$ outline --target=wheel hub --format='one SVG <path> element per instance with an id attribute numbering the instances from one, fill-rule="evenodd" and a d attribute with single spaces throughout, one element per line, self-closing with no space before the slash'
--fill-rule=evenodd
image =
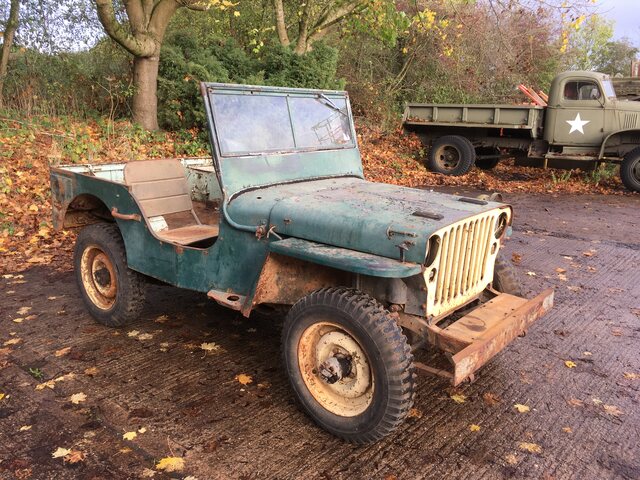
<path id="1" fill-rule="evenodd" d="M 351 358 L 342 354 L 339 353 L 326 359 L 319 367 L 318 375 L 328 384 L 333 384 L 351 374 L 352 367 Z"/>
<path id="2" fill-rule="evenodd" d="M 84 289 L 92 303 L 103 310 L 109 310 L 114 304 L 116 299 L 118 286 L 115 268 L 109 257 L 97 246 L 90 246 L 83 251 L 80 264 L 81 276 Z"/>
<path id="3" fill-rule="evenodd" d="M 352 335 L 338 326 L 329 322 L 320 322 L 311 326 L 303 333 L 298 346 L 298 358 L 303 379 L 311 395 L 327 410 L 337 415 L 348 417 L 360 414 L 368 407 L 373 398 L 374 380 L 368 359 L 361 347 Z"/>

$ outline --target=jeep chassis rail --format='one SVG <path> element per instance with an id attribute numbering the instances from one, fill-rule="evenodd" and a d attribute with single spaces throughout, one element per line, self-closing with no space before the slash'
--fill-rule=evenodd
<path id="1" fill-rule="evenodd" d="M 416 368 L 430 374 L 448 378 L 455 387 L 467 379 L 473 380 L 475 371 L 479 369 L 517 337 L 525 334 L 529 326 L 548 312 L 553 305 L 554 295 L 553 289 L 547 289 L 531 300 L 525 299 L 505 293 L 491 292 L 496 296 L 477 307 L 457 320 L 442 328 L 421 318 L 404 314 L 399 314 L 399 324 L 417 333 L 429 343 L 446 354 L 452 366 L 451 370 L 439 369 L 420 362 L 415 363 Z"/>

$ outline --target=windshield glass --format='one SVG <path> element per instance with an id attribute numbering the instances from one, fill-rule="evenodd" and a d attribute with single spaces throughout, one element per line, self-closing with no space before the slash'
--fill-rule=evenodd
<path id="1" fill-rule="evenodd" d="M 616 94 L 612 83 L 610 79 L 606 79 L 602 81 L 603 87 L 606 97 L 611 98 L 616 98 Z"/>
<path id="2" fill-rule="evenodd" d="M 237 155 L 266 152 L 306 150 L 319 150 L 354 146 L 353 138 L 346 97 L 335 95 L 328 96 L 316 94 L 300 96 L 269 94 L 251 95 L 235 93 L 217 92 L 211 95 L 214 113 L 214 121 L 220 149 L 222 155 Z"/>

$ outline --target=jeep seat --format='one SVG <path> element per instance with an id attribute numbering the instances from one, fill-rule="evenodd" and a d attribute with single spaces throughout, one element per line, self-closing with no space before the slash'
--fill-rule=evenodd
<path id="1" fill-rule="evenodd" d="M 129 186 L 131 194 L 137 201 L 149 227 L 158 238 L 165 241 L 182 245 L 188 245 L 218 237 L 219 226 L 205 225 L 201 223 L 194 211 L 183 167 L 180 161 L 173 159 L 133 161 L 126 164 L 124 170 L 124 183 Z M 190 224 L 176 228 L 168 228 L 164 216 L 187 211 L 191 214 L 192 220 Z"/>

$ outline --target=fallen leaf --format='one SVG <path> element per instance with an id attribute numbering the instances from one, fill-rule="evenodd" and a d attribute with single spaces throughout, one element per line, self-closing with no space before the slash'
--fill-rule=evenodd
<path id="1" fill-rule="evenodd" d="M 476 432 L 480 430 L 482 428 L 479 425 L 475 424 L 471 424 L 469 427 L 470 431 L 472 432 Z"/>
<path id="2" fill-rule="evenodd" d="M 415 418 L 419 419 L 422 418 L 423 414 L 419 409 L 415 408 L 411 408 L 407 416 L 410 418 Z"/>
<path id="3" fill-rule="evenodd" d="M 182 471 L 184 467 L 184 460 L 179 457 L 165 457 L 160 460 L 156 465 L 156 469 L 163 470 L 167 472 Z"/>
<path id="4" fill-rule="evenodd" d="M 17 314 L 22 316 L 27 314 L 31 309 L 33 307 L 26 306 L 22 306 L 17 312 Z"/>
<path id="5" fill-rule="evenodd" d="M 558 277 L 560 281 L 565 281 L 566 283 L 567 279 L 566 275 L 562 274 L 558 274 Z"/>
<path id="6" fill-rule="evenodd" d="M 453 394 L 449 397 L 457 403 L 461 403 L 460 404 L 465 402 L 467 397 L 465 395 L 461 394 Z"/>
<path id="7" fill-rule="evenodd" d="M 83 461 L 85 459 L 85 455 L 83 452 L 76 450 L 71 450 L 68 454 L 64 456 L 64 462 L 68 463 L 73 464 Z"/>
<path id="8" fill-rule="evenodd" d="M 70 400 L 73 404 L 78 404 L 85 401 L 87 397 L 83 392 L 82 392 L 71 395 Z"/>
<path id="9" fill-rule="evenodd" d="M 587 266 L 587 270 L 590 272 L 596 272 L 597 270 L 596 268 L 591 266 Z"/>
<path id="10" fill-rule="evenodd" d="M 54 458 L 58 458 L 63 457 L 69 454 L 71 451 L 67 449 L 60 447 L 59 447 L 52 453 L 52 457 Z"/>
<path id="11" fill-rule="evenodd" d="M 581 290 L 581 287 L 577 286 L 567 286 L 567 289 L 573 292 L 577 292 Z"/>
<path id="12" fill-rule="evenodd" d="M 68 354 L 71 350 L 71 347 L 66 347 L 59 350 L 55 351 L 54 355 L 56 356 L 54 357 L 61 357 Z"/>
<path id="13" fill-rule="evenodd" d="M 144 427 L 142 427 L 138 429 L 138 433 L 143 434 L 145 433 L 147 429 Z"/>
<path id="14" fill-rule="evenodd" d="M 527 275 L 532 276 L 537 276 L 537 274 L 536 273 L 532 271 L 530 271 L 526 272 Z"/>
<path id="15" fill-rule="evenodd" d="M 156 472 L 155 471 L 148 468 L 144 468 L 141 474 L 141 477 L 146 478 L 153 478 Z"/>
<path id="16" fill-rule="evenodd" d="M 90 367 L 84 370 L 84 374 L 88 375 L 89 376 L 95 376 L 98 372 L 99 371 L 97 367 Z"/>
<path id="17" fill-rule="evenodd" d="M 137 330 L 132 330 L 127 333 L 128 337 L 136 337 L 141 333 Z"/>
<path id="18" fill-rule="evenodd" d="M 243 385 L 247 385 L 253 382 L 253 380 L 251 376 L 244 374 L 240 374 L 235 377 L 235 378 L 239 383 Z"/>
<path id="19" fill-rule="evenodd" d="M 153 338 L 153 335 L 148 333 L 144 333 L 137 336 L 137 339 L 142 341 L 147 340 L 149 340 Z"/>
<path id="20" fill-rule="evenodd" d="M 573 433 L 572 429 L 569 427 L 564 427 L 562 428 L 563 432 L 568 433 Z"/>
<path id="21" fill-rule="evenodd" d="M 592 352 L 588 351 L 584 351 L 583 354 L 585 356 L 592 356 Z"/>
<path id="22" fill-rule="evenodd" d="M 515 465 L 517 462 L 517 457 L 513 454 L 509 454 L 505 456 L 505 458 L 506 462 L 511 465 Z"/>
<path id="23" fill-rule="evenodd" d="M 605 405 L 607 404 L 603 405 L 603 406 L 605 413 L 606 413 L 613 416 L 618 417 L 623 414 L 623 411 L 616 406 L 610 405 Z"/>
<path id="24" fill-rule="evenodd" d="M 624 372 L 624 378 L 629 379 L 638 379 L 640 378 L 640 374 L 636 373 L 628 372 Z"/>
<path id="25" fill-rule="evenodd" d="M 24 319 L 22 317 L 18 317 L 11 320 L 15 323 L 22 323 Z"/>
<path id="26" fill-rule="evenodd" d="M 615 336 L 619 337 L 623 335 L 623 330 L 619 328 L 615 328 L 611 330 L 611 334 L 614 336 Z"/>
<path id="27" fill-rule="evenodd" d="M 519 444 L 519 448 L 524 451 L 526 451 L 532 453 L 542 453 L 542 447 L 539 445 L 535 443 L 524 442 L 520 442 Z"/>
<path id="28" fill-rule="evenodd" d="M 132 452 L 132 449 L 128 447 L 124 447 L 119 450 L 120 453 L 126 454 Z"/>
<path id="29" fill-rule="evenodd" d="M 490 392 L 487 392 L 483 394 L 483 399 L 487 405 L 491 405 L 492 406 L 497 404 L 501 402 L 501 401 L 500 397 L 495 394 Z"/>
<path id="30" fill-rule="evenodd" d="M 4 342 L 3 346 L 15 345 L 21 342 L 21 338 L 14 338 Z"/>
<path id="31" fill-rule="evenodd" d="M 6 394 L 2 393 L 0 393 L 0 400 L 3 400 L 5 398 Z"/>
<path id="32" fill-rule="evenodd" d="M 123 439 L 125 440 L 129 440 L 129 441 L 133 440 L 137 437 L 137 433 L 133 431 L 131 431 L 123 434 Z"/>
<path id="33" fill-rule="evenodd" d="M 592 398 L 592 403 L 595 405 L 599 405 L 603 404 L 602 400 L 601 400 L 597 398 Z"/>
<path id="34" fill-rule="evenodd" d="M 567 399 L 567 404 L 573 407 L 580 407 L 584 406 L 584 402 L 578 399 L 572 398 L 568 400 Z"/>
<path id="35" fill-rule="evenodd" d="M 47 300 L 54 300 L 58 298 L 59 297 L 53 296 L 49 296 L 48 298 L 47 296 Z"/>
<path id="36" fill-rule="evenodd" d="M 570 360 L 566 360 L 564 363 L 566 367 L 572 369 L 570 368 L 574 368 L 578 365 L 576 363 Z"/>
<path id="37" fill-rule="evenodd" d="M 215 343 L 213 342 L 209 342 L 211 343 L 202 343 L 200 346 L 201 349 L 208 352 L 217 352 L 221 350 L 221 347 Z"/>
<path id="38" fill-rule="evenodd" d="M 590 249 L 591 250 L 582 252 L 582 255 L 586 257 L 592 257 L 597 251 L 598 250 Z"/>
<path id="39" fill-rule="evenodd" d="M 555 269 L 556 272 L 560 274 L 562 274 L 566 273 L 566 269 L 558 267 L 558 268 Z"/>
<path id="40" fill-rule="evenodd" d="M 522 255 L 517 253 L 512 253 L 512 261 L 515 265 L 519 265 L 522 259 Z"/>
<path id="41" fill-rule="evenodd" d="M 526 413 L 530 411 L 530 407 L 526 405 L 522 404 L 514 404 L 514 407 L 521 413 Z"/>
<path id="42" fill-rule="evenodd" d="M 155 319 L 154 322 L 158 323 L 162 323 L 160 324 L 167 322 L 169 319 L 167 315 L 161 315 Z"/>

